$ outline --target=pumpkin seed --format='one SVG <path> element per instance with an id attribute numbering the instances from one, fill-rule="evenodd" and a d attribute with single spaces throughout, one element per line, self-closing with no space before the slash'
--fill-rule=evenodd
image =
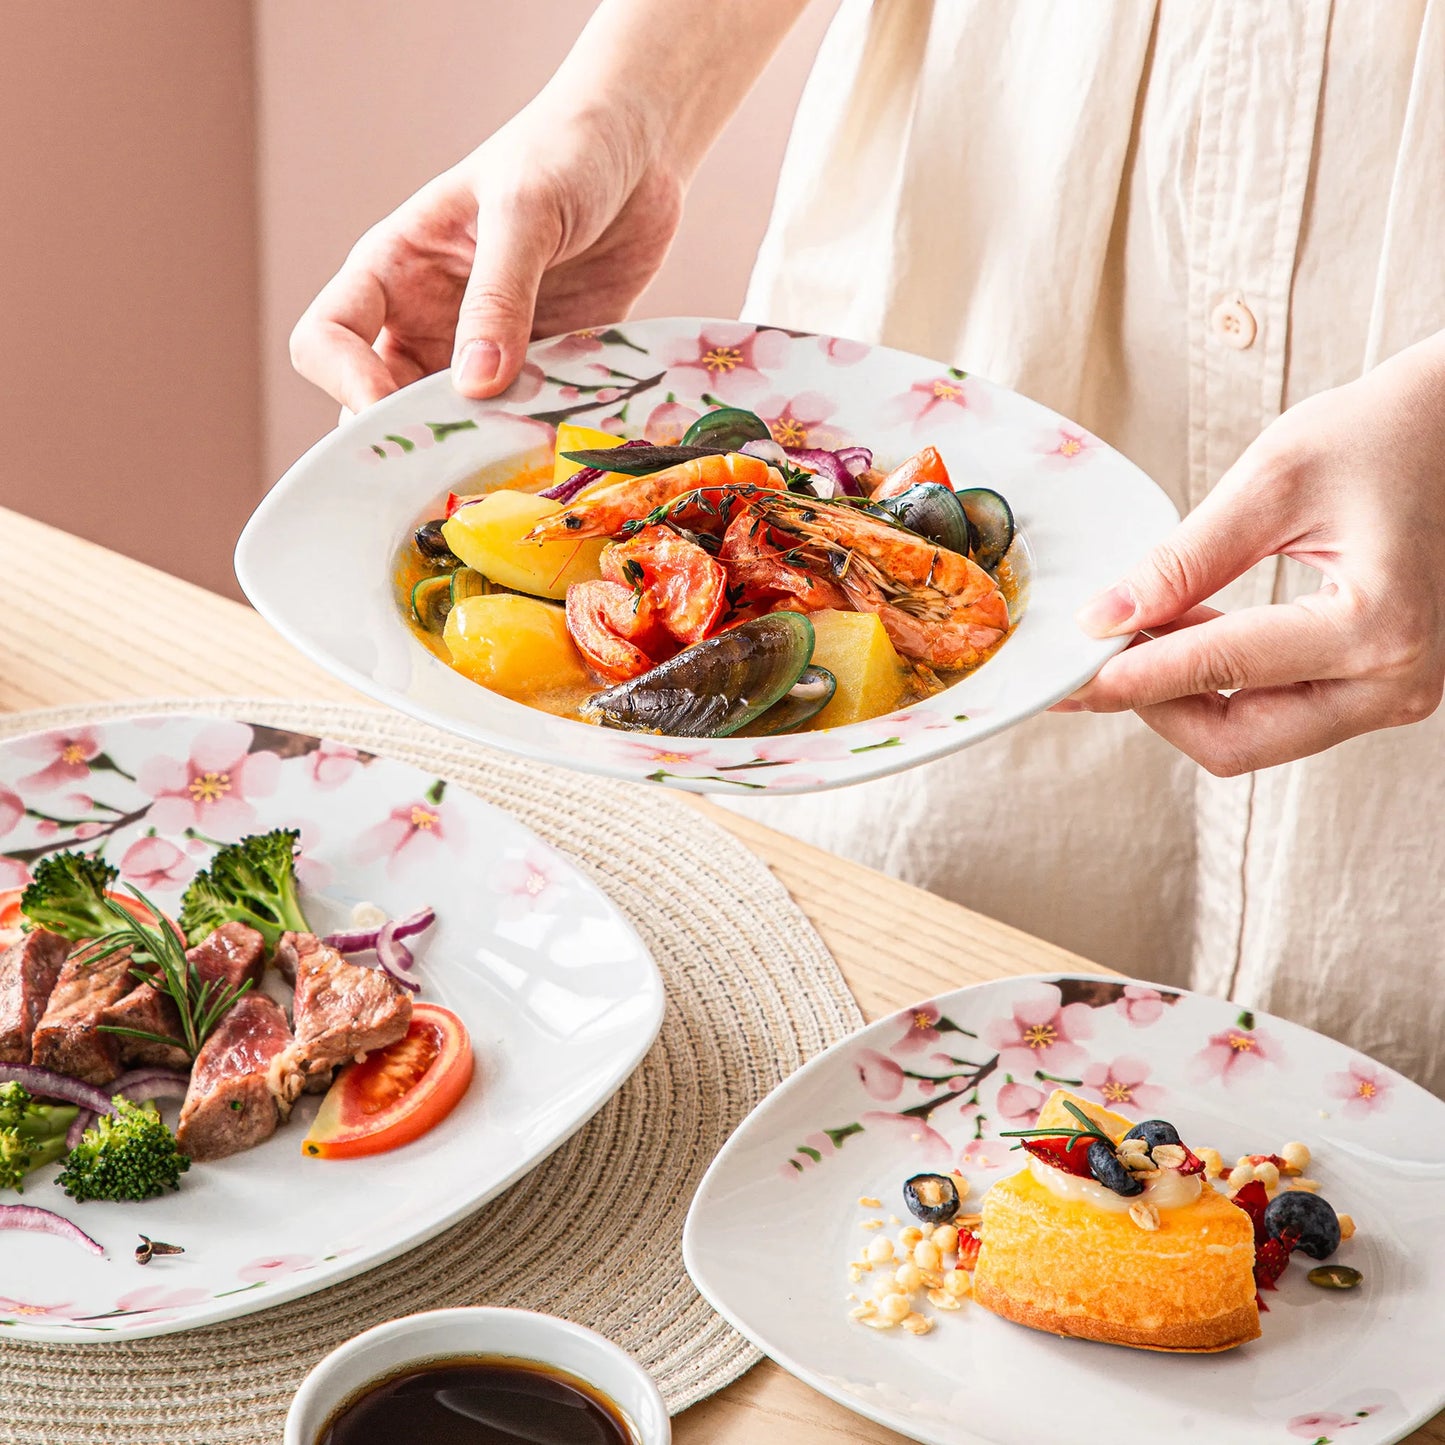
<path id="1" fill-rule="evenodd" d="M 1311 1269 L 1307 1276 L 1309 1282 L 1322 1288 L 1333 1289 L 1352 1289 L 1362 1282 L 1363 1276 L 1360 1271 L 1349 1266 L 1340 1264 L 1327 1264 Z"/>

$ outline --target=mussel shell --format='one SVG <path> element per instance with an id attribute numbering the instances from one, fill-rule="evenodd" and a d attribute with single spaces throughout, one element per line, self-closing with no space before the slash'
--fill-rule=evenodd
<path id="1" fill-rule="evenodd" d="M 947 549 L 966 556 L 970 551 L 971 534 L 969 519 L 958 495 L 951 488 L 935 483 L 917 483 L 899 494 L 875 504 L 907 529 Z"/>
<path id="2" fill-rule="evenodd" d="M 772 438 L 770 428 L 759 416 L 745 409 L 725 407 L 715 409 L 698 418 L 686 431 L 682 439 L 683 445 L 699 445 L 738 450 L 747 442 Z"/>
<path id="3" fill-rule="evenodd" d="M 836 677 L 830 670 L 811 664 L 805 668 L 795 684 L 777 703 L 744 729 L 748 736 L 771 736 L 793 731 L 819 714 L 833 698 L 837 685 Z"/>
<path id="4" fill-rule="evenodd" d="M 991 489 L 977 488 L 956 493 L 957 499 L 967 517 L 972 534 L 971 556 L 977 565 L 991 573 L 995 571 L 1012 544 L 1016 530 L 1014 516 L 1005 498 Z"/>
<path id="5" fill-rule="evenodd" d="M 480 595 L 487 595 L 497 590 L 486 576 L 470 568 L 462 566 L 456 569 L 450 576 L 450 602 L 453 607 L 470 597 Z"/>
<path id="6" fill-rule="evenodd" d="M 458 560 L 451 551 L 442 530 L 445 519 L 432 519 L 418 527 L 414 534 L 414 543 L 419 553 L 431 564 L 441 564 L 458 565 Z"/>
<path id="7" fill-rule="evenodd" d="M 427 631 L 438 634 L 442 632 L 452 605 L 452 578 L 448 575 L 423 577 L 412 588 L 410 598 L 412 615 L 420 626 Z"/>
<path id="8" fill-rule="evenodd" d="M 683 737 L 718 737 L 730 735 L 768 710 L 793 688 L 810 662 L 815 639 L 812 623 L 800 613 L 783 611 L 752 619 L 687 648 L 642 675 L 593 695 L 580 709 L 583 717 L 609 727 Z"/>

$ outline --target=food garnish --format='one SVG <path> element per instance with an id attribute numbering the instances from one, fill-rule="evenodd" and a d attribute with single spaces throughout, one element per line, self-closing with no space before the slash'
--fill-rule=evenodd
<path id="1" fill-rule="evenodd" d="M 955 1180 L 950 1176 L 938 1174 L 918 1174 L 906 1180 L 903 1186 L 904 1201 L 909 1211 L 923 1222 L 933 1225 L 949 1223 L 958 1213 L 960 1206 L 960 1195 Z"/>
<path id="2" fill-rule="evenodd" d="M 147 1266 L 153 1257 L 158 1257 L 178 1255 L 185 1252 L 183 1246 L 153 1240 L 141 1233 L 139 1237 L 141 1243 L 135 1248 L 134 1257 L 138 1264 Z"/>
<path id="3" fill-rule="evenodd" d="M 75 1106 L 37 1103 L 32 1095 L 18 1083 L 11 1081 L 0 1084 L 0 1188 L 23 1192 L 23 1179 L 26 1174 L 60 1158 L 67 1150 L 66 1135 L 78 1112 Z"/>
<path id="4" fill-rule="evenodd" d="M 1310 1283 L 1322 1288 L 1345 1290 L 1354 1288 L 1362 1282 L 1363 1276 L 1359 1270 L 1343 1264 L 1334 1263 L 1314 1267 L 1307 1273 L 1307 1278 Z"/>
<path id="5" fill-rule="evenodd" d="M 246 836 L 237 843 L 220 847 L 207 868 L 195 877 L 183 895 L 180 922 L 189 942 L 194 945 L 226 922 L 240 922 L 262 933 L 268 952 L 274 950 L 284 932 L 311 932 L 300 903 L 295 875 L 295 859 L 300 832 L 294 829 L 277 829 L 264 834 Z"/>
<path id="6" fill-rule="evenodd" d="M 119 873 L 97 856 L 67 850 L 43 858 L 35 864 L 31 883 L 20 893 L 19 908 L 31 925 L 57 934 L 73 942 L 98 940 L 123 931 L 125 913 L 147 924 L 155 924 L 165 916 L 138 897 L 116 895 L 109 892 Z"/>
<path id="7" fill-rule="evenodd" d="M 104 1257 L 105 1252 L 103 1247 L 71 1221 L 52 1211 L 29 1205 L 0 1205 L 0 1229 L 19 1229 L 52 1234 L 78 1244 L 93 1254 Z"/>
<path id="8" fill-rule="evenodd" d="M 113 1101 L 114 1113 L 102 1115 L 68 1155 L 56 1183 L 77 1200 L 142 1201 L 178 1187 L 180 1175 L 190 1168 L 190 1158 L 181 1152 L 173 1135 L 152 1103 L 138 1105 L 118 1094 Z"/>
<path id="9" fill-rule="evenodd" d="M 465 1094 L 473 1073 L 473 1054 L 464 1025 L 454 1013 L 433 1003 L 415 1002 L 405 1037 L 342 1069 L 331 1086 L 301 1147 L 305 1156 L 316 1158 L 349 1158 L 389 1151 L 420 1137 L 443 1120 Z"/>

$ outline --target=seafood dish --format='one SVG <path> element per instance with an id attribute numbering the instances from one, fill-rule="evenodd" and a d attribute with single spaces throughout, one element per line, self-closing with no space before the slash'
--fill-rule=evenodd
<path id="1" fill-rule="evenodd" d="M 613 728 L 689 737 L 765 735 L 843 725 L 886 714 L 945 688 L 986 662 L 1018 622 L 1019 596 L 1012 558 L 1016 527 L 1006 499 L 988 488 L 957 490 L 938 451 L 928 446 L 885 473 L 862 446 L 830 451 L 782 447 L 759 416 L 722 406 L 694 421 L 678 445 L 658 446 L 563 422 L 552 474 L 524 473 L 505 488 L 475 495 L 455 492 L 407 538 L 397 562 L 398 602 L 417 636 L 442 660 L 475 683 L 545 711 Z"/>
<path id="2" fill-rule="evenodd" d="M 448 1113 L 471 1082 L 472 1056 L 463 1026 L 449 1011 L 415 998 L 410 939 L 435 920 L 431 909 L 322 937 L 310 930 L 295 879 L 296 831 L 279 829 L 222 846 L 186 890 L 177 920 L 169 918 L 137 890 L 113 891 L 117 870 L 92 853 L 56 852 L 37 862 L 29 886 L 0 895 L 0 1191 L 22 1192 L 47 1164 L 62 1165 L 52 1181 L 74 1200 L 143 1200 L 176 1188 L 191 1164 L 223 1159 L 263 1143 L 288 1121 L 302 1094 L 326 1095 L 301 1145 L 304 1157 L 335 1158 L 382 1152 L 418 1137 Z M 28 1203 L 0 1206 L 0 1224 L 62 1232 L 58 1216 Z M 173 1132 L 156 1105 L 167 1099 L 180 1105 Z"/>
<path id="3" fill-rule="evenodd" d="M 1260 1337 L 1264 1292 L 1275 1290 L 1296 1251 L 1323 1262 L 1356 1232 L 1350 1215 L 1339 1215 L 1304 1174 L 1311 1152 L 1296 1140 L 1275 1153 L 1244 1156 L 1227 1173 L 1217 1150 L 1188 1148 L 1173 1125 L 1162 1118 L 1136 1122 L 1061 1088 L 1045 1100 L 1033 1128 L 1007 1132 L 1029 1156 L 1025 1168 L 992 1184 L 976 1213 L 961 1212 L 970 1184 L 962 1174 L 917 1174 L 903 1183 L 903 1202 L 914 1220 L 893 1239 L 876 1234 L 849 1268 L 854 1284 L 882 1269 L 877 1297 L 857 1304 L 850 1317 L 872 1328 L 927 1334 L 935 1321 L 920 1309 L 919 1291 L 935 1310 L 958 1310 L 967 1298 L 1004 1319 L 1052 1334 L 1170 1353 L 1211 1353 L 1231 1349 Z M 1359 1270 L 1334 1261 L 1309 1270 L 1309 1283 L 1331 1290 L 1349 1290 L 1362 1282 Z M 866 1197 L 859 1204 L 876 1210 L 882 1201 Z"/>

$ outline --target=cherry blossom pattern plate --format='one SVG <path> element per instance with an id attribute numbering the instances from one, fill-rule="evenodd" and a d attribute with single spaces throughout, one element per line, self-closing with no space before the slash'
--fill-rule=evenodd
<path id="1" fill-rule="evenodd" d="M 349 684 L 429 723 L 496 748 L 572 768 L 704 792 L 806 793 L 899 771 L 964 747 L 1042 710 L 1072 692 L 1125 643 L 1087 639 L 1071 620 L 1079 605 L 1133 567 L 1178 521 L 1174 506 L 1140 470 L 1080 427 L 1024 397 L 935 362 L 882 347 L 740 323 L 691 318 L 640 321 L 536 344 L 518 382 L 495 401 L 471 402 L 457 396 L 445 374 L 421 380 L 343 424 L 296 462 L 258 507 L 237 546 L 237 577 L 256 608 L 297 648 Z M 448 490 L 476 491 L 507 484 L 523 468 L 550 464 L 557 422 L 572 419 L 656 442 L 675 441 L 698 414 L 716 401 L 755 409 L 784 444 L 870 446 L 879 464 L 894 465 L 927 443 L 939 448 L 958 486 L 988 486 L 1008 497 L 1021 529 L 1011 559 L 1021 582 L 1014 633 L 985 665 L 955 686 L 906 710 L 841 728 L 765 739 L 674 740 L 605 729 L 539 712 L 477 686 L 447 666 L 413 635 L 401 615 L 394 581 L 396 557 L 419 519 L 438 512 Z M 317 569 L 326 576 L 324 603 L 318 603 Z"/>
<path id="2" fill-rule="evenodd" d="M 291 1121 L 259 1148 L 189 1169 L 179 1191 L 142 1204 L 75 1203 L 51 1182 L 58 1165 L 28 1177 L 22 1199 L 70 1217 L 106 1248 L 100 1259 L 57 1237 L 0 1231 L 0 1340 L 116 1340 L 187 1329 L 265 1308 L 327 1286 L 397 1256 L 478 1208 L 560 1145 L 611 1096 L 647 1052 L 661 1022 L 664 990 L 654 964 L 630 925 L 591 882 L 511 816 L 418 769 L 296 732 L 200 717 L 132 718 L 0 743 L 0 888 L 20 885 L 37 859 L 62 848 L 100 849 L 122 876 L 169 910 L 219 843 L 279 826 L 301 829 L 298 873 L 306 916 L 320 930 L 341 925 L 362 900 L 397 915 L 431 903 L 438 922 L 420 941 L 415 972 L 421 995 L 455 1010 L 469 1030 L 478 1068 L 468 1093 L 449 1117 L 411 1146 L 372 1158 L 326 1162 L 303 1157 L 299 1144 L 319 1100 L 302 1099 Z M 185 1247 L 185 1255 L 138 1267 L 131 1255 L 140 1233 Z"/>
<path id="3" fill-rule="evenodd" d="M 950 993 L 867 1027 L 811 1061 L 764 1100 L 732 1135 L 698 1188 L 684 1231 L 684 1260 L 697 1287 L 728 1321 L 793 1374 L 857 1412 L 931 1445 L 1115 1445 L 1122 1438 L 1237 1445 L 1369 1445 L 1398 1440 L 1445 1405 L 1439 1338 L 1445 1278 L 1445 1104 L 1397 1074 L 1301 1027 L 1209 997 L 1098 977 L 1045 976 L 1002 980 Z M 1309 1285 L 1304 1258 L 1293 1261 L 1262 1318 L 1263 1338 L 1221 1355 L 1177 1356 L 1058 1338 L 1003 1321 L 970 1302 L 958 1313 L 937 1312 L 930 1335 L 876 1332 L 849 1320 L 849 1293 L 869 1294 L 868 1277 L 852 1285 L 846 1264 L 862 1255 L 865 1219 L 906 1215 L 901 1181 L 919 1171 L 959 1168 L 972 1185 L 965 1212 L 1021 1159 L 998 1131 L 1029 1127 L 1048 1091 L 1061 1082 L 1135 1117 L 1167 1117 L 1194 1146 L 1216 1147 L 1227 1161 L 1301 1139 L 1315 1152 L 1309 1173 L 1359 1230 L 1334 1257 L 1363 1271 L 1364 1283 L 1347 1294 Z"/>

